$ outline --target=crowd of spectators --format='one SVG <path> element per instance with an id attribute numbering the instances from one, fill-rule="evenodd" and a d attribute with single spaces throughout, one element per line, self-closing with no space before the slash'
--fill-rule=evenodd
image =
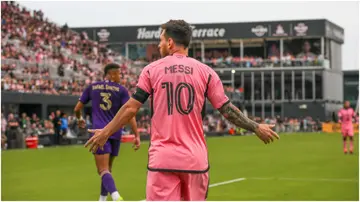
<path id="1" fill-rule="evenodd" d="M 86 85 L 99 80 L 103 77 L 101 67 L 108 62 L 119 62 L 122 66 L 122 84 L 126 86 L 131 93 L 134 89 L 140 72 L 131 67 L 142 67 L 150 62 L 160 58 L 155 45 L 151 50 L 153 51 L 149 60 L 127 60 L 118 53 L 114 52 L 95 41 L 90 40 L 85 32 L 80 33 L 76 33 L 70 30 L 67 25 L 61 26 L 49 21 L 41 10 L 35 10 L 31 11 L 21 6 L 15 2 L 1 2 L 2 30 L 2 76 L 2 90 L 9 91 L 14 91 L 26 93 L 37 93 L 61 95 L 69 94 L 72 95 L 80 95 Z M 310 51 L 310 43 L 305 41 L 303 47 L 303 51 L 295 56 L 287 50 L 281 59 L 277 46 L 271 45 L 267 58 L 251 55 L 246 55 L 242 58 L 231 55 L 228 51 L 215 50 L 207 50 L 205 53 L 205 63 L 214 67 L 242 67 L 246 68 L 255 67 L 267 67 L 286 66 L 321 65 L 324 58 L 315 54 Z M 201 53 L 197 51 L 194 55 L 196 59 L 201 60 Z M 231 92 L 229 87 L 225 87 L 226 91 Z"/>
<path id="2" fill-rule="evenodd" d="M 248 116 L 253 120 L 259 123 L 273 124 L 276 126 L 274 130 L 280 133 L 283 132 L 291 133 L 294 132 L 310 132 L 321 131 L 321 127 L 322 123 L 318 120 L 313 120 L 312 117 L 298 118 L 288 118 L 286 117 L 283 119 L 278 116 L 276 117 L 268 117 L 264 119 L 258 117 L 254 117 Z M 209 132 L 230 133 L 234 132 L 237 133 L 244 134 L 247 132 L 235 126 L 229 122 L 220 114 L 215 113 L 213 114 L 207 114 L 204 120 L 203 128 L 205 132 Z"/>
<path id="3" fill-rule="evenodd" d="M 2 90 L 35 93 L 58 94 L 65 94 L 78 95 L 83 89 L 85 85 L 101 79 L 103 77 L 101 69 L 102 65 L 122 57 L 94 41 L 89 40 L 86 33 L 77 33 L 73 32 L 65 25 L 61 27 L 51 22 L 46 18 L 41 10 L 31 12 L 25 8 L 21 8 L 19 4 L 14 2 L 1 2 L 2 30 L 2 63 L 1 67 L 2 71 Z M 124 78 L 123 83 L 129 87 L 135 85 L 128 80 L 136 80 L 137 76 L 129 72 L 125 64 L 123 70 Z"/>
<path id="4" fill-rule="evenodd" d="M 323 57 L 320 55 L 318 56 L 310 52 L 306 52 L 304 51 L 295 56 L 288 51 L 281 57 L 279 53 L 270 55 L 266 58 L 260 56 L 250 55 L 244 55 L 244 57 L 234 56 L 228 53 L 228 51 L 220 51 L 215 50 L 211 51 L 207 51 L 205 54 L 205 64 L 214 67 L 236 67 L 249 68 L 272 67 L 280 67 L 309 66 L 319 66 L 323 65 Z M 200 53 L 197 53 L 196 59 L 201 60 L 199 56 Z"/>

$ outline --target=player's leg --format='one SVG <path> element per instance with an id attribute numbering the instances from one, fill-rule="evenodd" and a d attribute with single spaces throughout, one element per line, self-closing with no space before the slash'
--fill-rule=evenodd
<path id="1" fill-rule="evenodd" d="M 109 142 L 111 146 L 111 151 L 110 155 L 109 168 L 111 173 L 112 169 L 113 163 L 115 159 L 118 155 L 120 150 L 120 145 L 121 141 L 119 140 L 113 139 L 109 139 Z"/>
<path id="2" fill-rule="evenodd" d="M 208 191 L 209 183 L 209 177 L 208 172 L 204 173 L 197 173 L 199 174 L 191 173 L 182 173 L 181 176 L 181 182 L 182 186 L 181 187 L 181 191 L 182 199 L 186 201 L 202 201 L 206 200 Z"/>
<path id="3" fill-rule="evenodd" d="M 110 141 L 107 141 L 104 146 L 104 150 L 98 149 L 94 155 L 98 172 L 101 178 L 101 184 L 102 182 L 100 200 L 106 200 L 107 194 L 108 193 L 110 193 L 113 200 L 122 200 L 122 199 L 119 193 L 116 188 L 114 180 L 110 172 L 109 164 L 110 160 L 110 155 L 112 151 L 112 149 Z M 106 193 L 105 195 L 105 191 L 106 189 Z"/>
<path id="4" fill-rule="evenodd" d="M 100 201 L 106 201 L 107 199 L 108 192 L 105 187 L 103 183 L 101 183 L 101 188 Z M 115 156 L 111 156 L 110 154 L 109 169 L 110 173 L 112 173 L 112 168 L 113 162 L 115 158 Z"/>
<path id="5" fill-rule="evenodd" d="M 118 155 L 119 154 L 120 146 L 121 141 L 120 140 L 112 139 L 107 140 L 109 141 L 111 148 L 111 150 L 109 162 L 109 170 L 111 174 L 112 172 L 113 163 L 115 159 Z M 121 196 L 119 200 L 123 200 L 123 199 Z M 112 198 L 114 199 L 113 195 Z"/>
<path id="6" fill-rule="evenodd" d="M 345 130 L 342 131 L 343 146 L 343 150 L 346 155 L 347 153 L 347 134 Z"/>
<path id="7" fill-rule="evenodd" d="M 177 173 L 169 172 L 160 172 L 148 171 L 147 177 L 146 192 L 146 200 L 149 201 L 180 201 L 181 199 L 181 184 L 180 177 Z"/>
<path id="8" fill-rule="evenodd" d="M 347 136 L 345 135 L 343 135 L 343 150 L 346 155 L 347 153 Z"/>
<path id="9" fill-rule="evenodd" d="M 353 128 L 351 128 L 353 127 L 349 128 L 348 133 L 349 141 L 350 147 L 349 145 L 349 150 L 350 154 L 353 154 L 353 134 L 354 136 L 353 132 Z"/>

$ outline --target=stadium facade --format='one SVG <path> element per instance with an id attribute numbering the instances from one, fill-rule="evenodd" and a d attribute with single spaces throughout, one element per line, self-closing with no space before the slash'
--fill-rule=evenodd
<path id="1" fill-rule="evenodd" d="M 304 20 L 260 22 L 199 24 L 192 24 L 193 30 L 193 40 L 188 53 L 192 56 L 206 63 L 206 51 L 210 49 L 224 50 L 239 58 L 243 58 L 249 55 L 256 55 L 262 58 L 270 58 L 261 61 L 261 65 L 251 68 L 245 63 L 216 65 L 212 67 L 220 74 L 224 84 L 230 85 L 234 89 L 240 88 L 243 95 L 234 99 L 241 102 L 242 107 L 251 115 L 264 118 L 279 115 L 283 117 L 302 117 L 309 116 L 323 120 L 330 118 L 334 112 L 340 108 L 343 101 L 343 76 L 341 63 L 342 59 L 342 45 L 344 41 L 344 29 L 327 20 L 322 19 L 318 20 Z M 95 27 L 73 28 L 78 32 L 85 32 L 89 38 L 106 44 L 111 47 L 122 51 L 127 58 L 133 58 L 137 47 L 149 44 L 157 44 L 161 30 L 159 25 L 147 26 L 105 27 Z M 311 52 L 318 58 L 317 62 L 311 61 L 304 61 L 301 57 L 305 55 L 298 49 L 309 43 Z M 271 60 L 271 52 L 277 49 L 280 58 L 286 57 L 291 51 L 292 55 L 298 51 L 298 57 L 290 62 L 281 60 L 277 61 Z"/>
<path id="2" fill-rule="evenodd" d="M 240 58 L 239 63 L 232 63 L 210 64 L 220 76 L 224 84 L 236 89 L 242 89 L 235 95 L 230 93 L 230 97 L 251 115 L 261 117 L 273 117 L 277 115 L 284 117 L 301 117 L 310 116 L 322 120 L 329 119 L 341 106 L 344 99 L 343 90 L 342 51 L 341 47 L 344 42 L 344 29 L 327 20 L 321 19 L 319 20 L 306 20 L 284 21 L 204 24 L 193 24 L 193 40 L 188 54 L 206 63 L 207 63 L 207 50 L 220 50 L 227 51 L 231 56 Z M 151 26 L 95 27 L 72 28 L 75 32 L 86 33 L 89 38 L 115 50 L 120 51 L 128 58 L 135 59 L 142 53 L 138 47 L 146 47 L 158 44 L 160 33 L 159 25 Z M 49 111 L 58 108 L 71 111 L 77 100 L 76 96 L 63 96 L 59 99 L 52 95 L 37 95 L 6 92 L 2 92 L 2 104 L 7 108 L 18 108 L 20 112 L 34 113 L 41 114 L 41 117 L 46 117 Z M 319 59 L 305 61 L 299 57 L 305 56 L 301 47 L 305 47 L 305 43 L 309 43 L 311 52 Z M 256 55 L 264 59 L 256 65 L 241 61 L 242 58 Z M 296 59 L 275 61 L 271 58 L 275 51 L 281 58 L 296 54 Z"/>

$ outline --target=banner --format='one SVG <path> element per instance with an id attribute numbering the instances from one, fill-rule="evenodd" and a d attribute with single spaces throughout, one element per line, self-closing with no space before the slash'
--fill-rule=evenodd
<path id="1" fill-rule="evenodd" d="M 192 40 L 223 40 L 257 38 L 290 37 L 327 37 L 343 43 L 344 37 L 344 29 L 327 20 L 291 20 L 289 21 L 262 21 L 264 22 L 223 23 L 191 24 L 192 30 Z M 113 43 L 136 42 L 158 42 L 161 32 L 160 25 L 146 25 L 142 26 L 122 26 L 86 27 L 70 28 L 79 33 L 86 33 L 89 39 L 101 42 Z"/>
<path id="2" fill-rule="evenodd" d="M 341 125 L 338 123 L 322 123 L 322 131 L 328 133 L 332 133 L 336 132 L 337 133 L 341 133 Z M 353 131 L 354 133 L 358 133 L 359 131 L 359 125 L 358 123 L 354 123 L 353 126 L 354 127 Z"/>

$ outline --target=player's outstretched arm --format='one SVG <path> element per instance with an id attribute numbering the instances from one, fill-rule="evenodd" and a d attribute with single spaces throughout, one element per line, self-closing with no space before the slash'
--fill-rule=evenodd
<path id="1" fill-rule="evenodd" d="M 252 120 L 248 118 L 236 107 L 230 102 L 229 102 L 225 104 L 220 108 L 219 109 L 220 113 L 228 120 L 232 123 L 239 127 L 243 128 L 249 131 L 255 132 L 256 135 L 266 144 L 270 143 L 270 141 L 273 141 L 273 137 L 279 139 L 279 137 L 271 128 L 275 127 L 274 126 L 274 125 L 263 124 L 259 124 Z"/>
<path id="2" fill-rule="evenodd" d="M 247 130 L 253 132 L 258 128 L 259 124 L 245 116 L 245 114 L 243 113 L 235 106 L 230 102 L 229 102 L 223 106 L 219 109 L 220 113 L 228 120 L 232 123 L 239 127 Z"/>
<path id="3" fill-rule="evenodd" d="M 110 123 L 109 123 L 102 129 L 97 129 L 87 130 L 91 133 L 95 134 L 86 142 L 85 147 L 90 147 L 90 151 L 95 152 L 99 147 L 102 148 L 110 136 L 121 128 L 126 124 L 135 116 L 142 104 L 138 101 L 132 98 L 130 98 L 126 103 L 126 104 L 122 106 Z"/>
<path id="4" fill-rule="evenodd" d="M 133 118 L 134 118 L 139 109 L 142 105 L 142 103 L 141 103 L 136 100 L 132 98 L 130 98 L 126 103 L 126 104 L 122 106 L 113 119 L 103 130 L 107 132 L 109 136 L 110 136 L 117 131 L 122 128 L 126 124 Z"/>

